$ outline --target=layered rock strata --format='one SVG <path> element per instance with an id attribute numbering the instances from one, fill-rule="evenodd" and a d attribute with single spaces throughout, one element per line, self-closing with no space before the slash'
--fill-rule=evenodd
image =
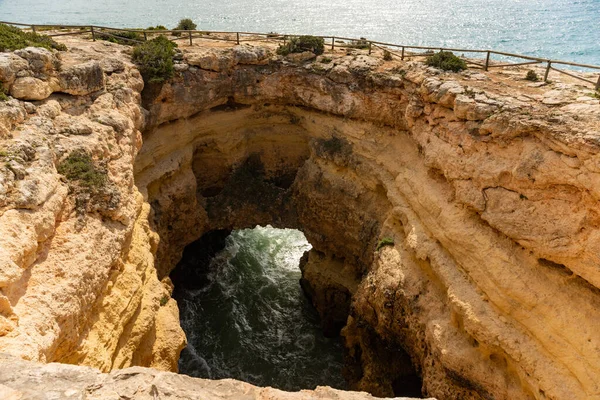
<path id="1" fill-rule="evenodd" d="M 0 327 L 0 351 L 15 354 L 29 360 L 91 365 L 104 371 L 135 365 L 151 366 L 175 371 L 179 352 L 184 345 L 185 338 L 178 324 L 178 311 L 175 301 L 170 300 L 171 287 L 167 281 L 159 282 L 154 267 L 154 255 L 159 238 L 150 228 L 148 218 L 150 207 L 134 185 L 133 164 L 142 142 L 140 129 L 144 126 L 144 111 L 140 106 L 140 94 L 144 81 L 125 55 L 115 54 L 111 47 L 98 46 L 73 48 L 68 52 L 52 53 L 44 49 L 30 48 L 0 55 L 0 76 L 3 85 L 15 99 L 0 103 Z M 58 173 L 61 168 L 76 173 L 68 179 Z M 81 160 L 74 157 L 85 154 Z"/>
<path id="2" fill-rule="evenodd" d="M 3 105 L 4 153 L 11 158 L 2 170 L 0 227 L 3 231 L 3 268 L 0 349 L 32 360 L 80 363 L 107 370 L 133 365 L 173 368 L 184 340 L 177 324 L 177 307 L 169 298 L 169 275 L 185 246 L 211 230 L 243 228 L 263 224 L 301 229 L 314 248 L 303 260 L 303 288 L 311 295 L 328 333 L 341 332 L 348 350 L 346 375 L 354 388 L 381 395 L 398 393 L 416 369 L 424 393 L 441 398 L 490 399 L 591 399 L 599 397 L 600 358 L 599 233 L 598 226 L 600 106 L 587 90 L 569 82 L 556 82 L 551 86 L 527 86 L 521 79 L 522 71 L 441 73 L 416 62 L 387 62 L 359 53 L 334 55 L 332 62 L 304 56 L 287 59 L 276 58 L 266 47 L 237 46 L 232 49 L 185 47 L 174 78 L 165 85 L 144 87 L 121 46 L 72 41 L 70 45 L 100 65 L 105 88 L 75 97 L 55 93 L 37 103 L 13 100 Z M 108 178 L 97 191 L 60 178 L 57 169 L 71 152 L 84 148 Z M 51 91 L 70 93 L 58 84 Z"/>

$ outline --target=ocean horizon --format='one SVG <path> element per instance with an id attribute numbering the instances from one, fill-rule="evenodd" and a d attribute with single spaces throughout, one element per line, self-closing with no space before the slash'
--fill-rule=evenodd
<path id="1" fill-rule="evenodd" d="M 497 50 L 574 62 L 600 65 L 600 31 L 598 24 L 600 13 L 600 0 L 565 1 L 561 0 L 408 0 L 398 4 L 392 0 L 365 1 L 361 0 L 298 1 L 290 2 L 280 0 L 222 1 L 202 2 L 195 0 L 184 3 L 171 0 L 148 0 L 144 3 L 109 0 L 94 2 L 79 0 L 24 0 L 16 1 L 0 0 L 0 20 L 36 24 L 93 24 L 114 27 L 144 28 L 160 24 L 172 29 L 181 18 L 192 18 L 198 25 L 198 29 L 213 30 L 269 32 L 359 37 L 399 44 Z"/>

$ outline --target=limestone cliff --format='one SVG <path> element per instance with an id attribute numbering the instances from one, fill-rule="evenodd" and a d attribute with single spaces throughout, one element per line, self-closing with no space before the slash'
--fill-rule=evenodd
<path id="1" fill-rule="evenodd" d="M 411 360 L 422 380 L 425 393 L 441 398 L 526 399 L 594 398 L 598 393 L 598 290 L 597 227 L 599 106 L 583 87 L 560 81 L 551 86 L 525 85 L 520 72 L 441 74 L 416 62 L 386 63 L 376 58 L 358 54 L 336 58 L 332 62 L 280 60 L 264 54 L 263 48 L 237 47 L 228 51 L 186 49 L 179 76 L 164 86 L 146 88 L 143 98 L 152 115 L 136 165 L 136 181 L 154 208 L 153 222 L 162 240 L 157 253 L 159 273 L 166 275 L 180 256 L 183 246 L 209 230 L 240 228 L 261 224 L 300 228 L 314 247 L 304 264 L 304 286 L 321 313 L 325 329 L 334 334 L 343 325 L 349 363 L 346 374 L 356 388 L 380 395 L 390 395 L 409 373 L 406 360 Z M 392 238 L 394 245 L 375 249 L 383 237 Z"/>
<path id="2" fill-rule="evenodd" d="M 170 295 L 169 284 L 158 281 L 153 261 L 159 237 L 149 229 L 148 216 L 150 209 L 134 185 L 133 164 L 141 143 L 144 112 L 140 106 L 141 76 L 126 57 L 115 55 L 110 47 L 99 45 L 58 53 L 35 48 L 0 54 L 0 77 L 12 96 L 33 102 L 14 99 L 0 104 L 0 245 L 0 351 L 16 354 L 26 359 L 47 362 L 56 361 L 95 366 L 105 371 L 133 365 L 144 365 L 173 370 L 185 339 L 178 325 L 178 310 Z M 62 167 L 82 168 L 72 154 L 85 154 L 103 181 L 98 185 L 75 177 L 65 178 L 56 171 Z"/>
<path id="3" fill-rule="evenodd" d="M 17 99 L 1 105 L 3 164 L 0 168 L 1 350 L 32 360 L 85 364 L 107 370 L 135 365 L 173 369 L 184 341 L 167 277 L 187 245 L 209 230 L 251 227 L 259 223 L 301 229 L 314 247 L 302 262 L 304 288 L 321 314 L 326 333 L 342 333 L 347 350 L 346 376 L 354 388 L 378 395 L 393 395 L 415 368 L 422 380 L 424 393 L 443 399 L 600 399 L 600 291 L 598 209 L 600 190 L 600 107 L 588 90 L 567 81 L 545 86 L 524 84 L 524 71 L 441 73 L 416 61 L 390 62 L 358 52 L 334 54 L 332 63 L 306 56 L 282 59 L 263 46 L 184 47 L 175 78 L 165 84 L 144 87 L 123 46 L 73 40 L 62 64 L 49 62 L 44 73 L 23 54 L 1 55 L 0 77 Z M 60 177 L 60 165 L 75 151 L 86 150 L 106 180 L 99 189 Z M 17 89 L 30 84 L 46 97 L 35 102 Z M 68 68 L 96 70 L 78 75 L 78 91 L 65 96 L 75 85 Z"/>

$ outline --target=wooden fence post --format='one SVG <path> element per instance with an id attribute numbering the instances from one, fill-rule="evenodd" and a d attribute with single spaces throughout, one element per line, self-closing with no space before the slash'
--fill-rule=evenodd
<path id="1" fill-rule="evenodd" d="M 600 75 L 599 77 L 595 87 L 596 89 L 596 90 L 600 91 Z"/>
<path id="2" fill-rule="evenodd" d="M 335 37 L 332 37 L 331 48 L 332 52 L 334 50 L 335 46 Z"/>
<path id="3" fill-rule="evenodd" d="M 484 71 L 488 71 L 490 58 L 490 51 L 487 51 L 486 59 L 484 69 Z"/>
<path id="4" fill-rule="evenodd" d="M 31 25 L 32 32 L 35 33 L 36 33 L 35 25 Z"/>
<path id="5" fill-rule="evenodd" d="M 236 32 L 236 41 L 239 46 L 240 43 L 240 36 L 239 32 Z"/>
<path id="6" fill-rule="evenodd" d="M 369 42 L 369 53 L 367 54 L 371 55 L 372 51 L 372 42 Z"/>
<path id="7" fill-rule="evenodd" d="M 193 32 L 189 31 L 189 42 L 191 46 L 193 44 L 192 39 L 192 33 Z"/>
<path id="8" fill-rule="evenodd" d="M 145 31 L 143 32 L 144 36 L 144 40 L 147 41 L 148 40 L 147 37 L 147 32 Z"/>
<path id="9" fill-rule="evenodd" d="M 544 82 L 546 82 L 548 81 L 548 77 L 551 67 L 551 63 L 549 60 L 548 62 L 544 77 Z"/>
<path id="10" fill-rule="evenodd" d="M 405 48 L 406 47 L 402 46 L 401 56 L 401 60 L 404 60 L 405 56 Z"/>
<path id="11" fill-rule="evenodd" d="M 92 37 L 93 41 L 96 41 L 95 33 L 94 31 L 94 27 L 92 26 L 90 26 Z"/>

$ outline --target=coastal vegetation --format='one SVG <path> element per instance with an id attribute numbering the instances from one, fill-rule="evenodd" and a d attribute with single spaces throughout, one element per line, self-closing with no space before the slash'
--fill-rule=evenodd
<path id="1" fill-rule="evenodd" d="M 0 24 L 0 52 L 16 50 L 32 46 L 35 47 L 39 47 L 64 51 L 67 50 L 66 45 L 58 43 L 51 38 L 47 36 L 25 31 L 15 27 L 4 24 Z"/>
<path id="2" fill-rule="evenodd" d="M 466 62 L 449 51 L 441 51 L 427 57 L 426 62 L 425 60 L 426 65 L 441 69 L 445 71 L 459 72 L 467 68 Z"/>
<path id="3" fill-rule="evenodd" d="M 178 24 L 175 28 L 175 30 L 182 31 L 191 31 L 196 30 L 197 26 L 192 20 L 188 18 L 185 18 L 180 20 Z M 179 32 L 172 33 L 176 36 L 180 36 L 182 34 Z"/>
<path id="4" fill-rule="evenodd" d="M 111 31 L 109 32 L 100 32 L 96 33 L 96 38 L 102 40 L 114 43 L 125 45 L 133 45 L 135 41 L 143 41 L 144 37 L 140 33 L 132 31 Z"/>
<path id="5" fill-rule="evenodd" d="M 174 69 L 173 59 L 174 51 L 177 45 L 162 35 L 143 43 L 135 47 L 132 56 L 132 60 L 138 67 L 146 83 L 161 83 L 173 77 Z"/>
<path id="6" fill-rule="evenodd" d="M 304 52 L 309 51 L 317 55 L 324 54 L 324 39 L 319 37 L 308 35 L 304 36 L 292 37 L 287 43 L 281 46 L 277 50 L 277 54 L 285 56 L 291 53 L 300 53 Z"/>
<path id="7" fill-rule="evenodd" d="M 346 46 L 350 48 L 361 49 L 368 49 L 370 45 L 366 38 L 361 38 L 357 40 L 353 40 Z"/>
<path id="8" fill-rule="evenodd" d="M 105 183 L 107 178 L 107 174 L 95 165 L 90 155 L 89 155 L 82 150 L 75 150 L 67 156 L 65 160 L 60 163 L 57 169 L 60 174 L 64 176 L 70 181 L 74 181 L 83 187 L 94 188 L 102 187 Z"/>
<path id="9" fill-rule="evenodd" d="M 529 70 L 526 75 L 525 79 L 529 81 L 535 82 L 539 81 L 539 78 L 537 74 L 534 70 Z"/>
<path id="10" fill-rule="evenodd" d="M 394 244 L 394 242 L 393 238 L 387 237 L 383 237 L 379 242 L 377 246 L 376 251 L 379 251 L 382 247 L 387 246 L 393 246 Z"/>

